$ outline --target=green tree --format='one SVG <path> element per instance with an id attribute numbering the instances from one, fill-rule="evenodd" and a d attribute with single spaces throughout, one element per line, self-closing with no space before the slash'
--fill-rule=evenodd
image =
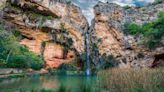
<path id="1" fill-rule="evenodd" d="M 3 25 L 1 22 L 0 27 L 0 67 L 4 67 L 19 68 L 31 68 L 37 70 L 42 68 L 44 63 L 43 62 L 42 58 L 39 56 L 31 52 L 24 46 L 19 44 L 18 39 L 16 36 L 17 35 L 19 37 L 18 35 L 20 34 L 15 34 L 11 32 L 15 32 L 14 30 L 10 31 L 4 28 L 4 26 L 10 26 L 8 25 Z"/>

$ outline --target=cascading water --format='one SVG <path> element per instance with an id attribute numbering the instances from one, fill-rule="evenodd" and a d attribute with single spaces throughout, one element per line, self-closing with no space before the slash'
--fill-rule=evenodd
<path id="1" fill-rule="evenodd" d="M 89 48 L 89 36 L 88 32 L 85 33 L 86 37 L 85 35 L 85 40 L 86 54 L 86 74 L 88 77 L 91 73 L 90 64 L 89 55 L 90 57 Z"/>

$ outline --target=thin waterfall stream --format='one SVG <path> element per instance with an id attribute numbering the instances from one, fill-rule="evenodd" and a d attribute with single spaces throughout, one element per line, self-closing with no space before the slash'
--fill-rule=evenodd
<path id="1" fill-rule="evenodd" d="M 90 57 L 89 44 L 89 35 L 87 31 L 85 34 L 86 35 L 85 38 L 85 42 L 86 56 L 86 74 L 88 77 L 91 73 L 90 65 L 90 61 L 89 57 Z"/>

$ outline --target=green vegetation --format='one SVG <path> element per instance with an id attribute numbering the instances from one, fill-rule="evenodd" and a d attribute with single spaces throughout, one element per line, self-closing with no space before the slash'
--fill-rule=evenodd
<path id="1" fill-rule="evenodd" d="M 118 62 L 112 55 L 108 55 L 104 54 L 105 55 L 102 55 L 100 59 L 102 60 L 100 61 L 104 61 L 100 63 L 103 63 L 101 65 L 101 69 L 105 69 L 118 66 Z"/>
<path id="2" fill-rule="evenodd" d="M 140 58 L 144 58 L 145 57 L 144 53 L 140 53 L 142 52 L 138 53 L 137 57 Z"/>
<path id="3" fill-rule="evenodd" d="M 69 32 L 65 29 L 64 24 L 65 23 L 61 23 L 60 27 L 62 27 L 60 29 L 62 30 L 55 30 L 54 32 L 54 30 L 49 33 L 52 38 L 53 38 L 53 42 L 59 43 L 60 44 L 64 46 L 64 57 L 65 57 L 68 51 L 71 47 L 73 43 L 73 41 L 71 37 L 69 36 Z"/>
<path id="4" fill-rule="evenodd" d="M 164 0 L 155 0 L 154 3 L 155 4 L 163 3 L 164 1 Z"/>
<path id="5" fill-rule="evenodd" d="M 106 89 L 107 92 L 163 92 L 164 90 L 164 82 L 163 78 L 164 73 L 163 69 L 138 69 L 140 70 L 132 69 L 109 69 L 111 70 L 107 70 L 99 72 L 98 77 L 99 75 L 100 85 L 102 89 Z"/>
<path id="6" fill-rule="evenodd" d="M 118 61 L 114 58 L 116 57 L 112 57 L 114 56 L 112 55 L 103 54 L 102 56 L 99 52 L 98 47 L 96 43 L 92 43 L 91 48 L 90 56 L 90 60 L 92 63 L 91 62 L 92 68 L 91 66 L 92 70 L 97 69 L 95 70 L 99 69 L 97 70 L 101 69 L 105 69 L 114 67 L 118 66 Z M 101 43 L 102 42 L 100 38 L 97 43 Z"/>
<path id="7" fill-rule="evenodd" d="M 55 16 L 56 17 L 54 17 L 50 15 L 44 15 L 40 13 L 31 11 L 29 11 L 26 13 L 31 15 L 31 17 L 38 18 L 42 18 L 43 21 L 47 20 L 51 20 L 55 18 L 59 18 Z"/>
<path id="8" fill-rule="evenodd" d="M 68 4 L 70 4 L 68 5 L 72 4 L 72 1 L 70 0 L 68 0 L 67 3 Z"/>
<path id="9" fill-rule="evenodd" d="M 64 71 L 76 71 L 77 69 L 77 67 L 72 64 L 68 63 L 66 64 L 61 64 L 58 68 L 59 70 Z"/>
<path id="10" fill-rule="evenodd" d="M 141 25 L 133 24 L 135 23 L 129 24 L 130 23 L 125 24 L 125 27 L 124 32 L 127 34 L 131 34 L 136 36 L 141 34 L 145 37 L 144 40 L 145 46 L 151 49 L 154 49 L 160 45 L 160 42 L 163 38 L 164 40 L 164 21 L 163 23 L 164 19 L 164 12 L 160 12 L 158 15 L 158 19 L 156 21 L 148 23 Z"/>
<path id="11" fill-rule="evenodd" d="M 123 7 L 125 9 L 129 9 L 133 7 L 131 6 L 127 5 Z"/>
<path id="12" fill-rule="evenodd" d="M 31 52 L 24 46 L 19 44 L 18 39 L 19 41 L 19 37 L 21 37 L 21 35 L 18 31 L 14 31 L 14 28 L 13 30 L 9 30 L 6 28 L 3 27 L 6 26 L 1 23 L 0 26 L 0 65 L 1 65 L 0 67 L 4 67 L 17 68 L 31 68 L 37 70 L 42 68 L 43 66 L 43 61 L 41 57 Z M 7 26 L 9 26 L 8 24 Z"/>
<path id="13" fill-rule="evenodd" d="M 141 29 L 141 26 L 134 23 L 127 23 L 123 26 L 125 26 L 124 33 L 126 34 L 137 35 L 143 32 Z"/>

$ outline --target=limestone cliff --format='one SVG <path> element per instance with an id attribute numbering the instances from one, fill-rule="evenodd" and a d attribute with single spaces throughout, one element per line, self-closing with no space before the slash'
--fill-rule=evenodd
<path id="1" fill-rule="evenodd" d="M 93 47 L 96 42 L 97 46 L 100 55 L 97 56 L 104 55 L 113 55 L 119 62 L 119 67 L 123 68 L 140 67 L 150 67 L 154 61 L 155 59 L 155 55 L 164 53 L 164 49 L 163 47 L 157 48 L 158 49 L 152 51 L 146 48 L 142 45 L 139 43 L 143 40 L 140 39 L 143 37 L 134 37 L 130 35 L 124 35 L 122 30 L 125 23 L 129 22 L 132 23 L 143 24 L 147 22 L 154 21 L 157 17 L 157 15 L 159 12 L 164 10 L 164 3 L 142 7 L 140 8 L 136 7 L 132 7 L 128 9 L 124 9 L 124 8 L 116 4 L 112 3 L 105 3 L 99 2 L 94 8 L 95 17 L 92 22 L 92 25 L 89 32 L 90 32 L 90 39 L 91 49 L 93 48 L 92 46 L 93 44 Z M 143 59 L 137 57 L 140 53 L 144 54 L 144 58 L 141 58 Z M 93 59 L 94 62 L 99 62 L 94 60 L 96 60 L 97 59 Z M 93 58 L 95 54 L 96 53 L 94 53 Z M 92 49 L 91 52 L 93 52 Z"/>
<path id="2" fill-rule="evenodd" d="M 157 13 L 164 10 L 164 3 L 157 4 L 143 7 L 140 8 L 136 7 L 131 7 L 126 9 L 116 4 L 110 3 L 104 3 L 100 2 L 94 7 L 94 11 L 95 17 L 92 21 L 90 28 L 86 19 L 83 15 L 80 8 L 71 3 L 64 0 L 3 0 L 5 6 L 0 2 L 0 7 L 3 7 L 1 13 L 0 13 L 4 20 L 11 22 L 16 25 L 17 25 L 23 37 L 20 41 L 20 43 L 28 47 L 30 51 L 32 51 L 38 54 L 43 56 L 45 63 L 46 68 L 56 68 L 63 63 L 69 62 L 74 60 L 79 54 L 85 53 L 85 38 L 84 33 L 89 32 L 89 42 L 90 56 L 92 63 L 97 64 L 103 60 L 99 59 L 104 55 L 113 55 L 118 61 L 120 67 L 130 68 L 135 67 L 150 67 L 159 55 L 163 55 L 164 51 L 164 47 L 160 47 L 153 51 L 146 48 L 140 44 L 140 42 L 142 37 L 135 37 L 130 35 L 126 35 L 122 32 L 124 24 L 128 22 L 133 22 L 139 24 L 143 24 L 155 20 L 157 17 Z M 144 58 L 138 58 L 138 55 L 142 53 L 144 54 Z"/>
<path id="3" fill-rule="evenodd" d="M 79 7 L 76 6 L 64 0 L 54 0 L 56 1 L 48 0 L 7 0 L 5 9 L 4 7 L 3 10 L 3 19 L 17 25 L 19 27 L 20 31 L 23 36 L 23 38 L 20 42 L 21 44 L 26 45 L 29 49 L 30 50 L 40 55 L 43 55 L 46 65 L 46 67 L 56 68 L 61 64 L 65 62 L 72 61 L 76 56 L 75 57 L 75 52 L 82 53 L 84 50 L 84 43 L 83 32 L 85 32 L 88 28 L 88 24 Z"/>

